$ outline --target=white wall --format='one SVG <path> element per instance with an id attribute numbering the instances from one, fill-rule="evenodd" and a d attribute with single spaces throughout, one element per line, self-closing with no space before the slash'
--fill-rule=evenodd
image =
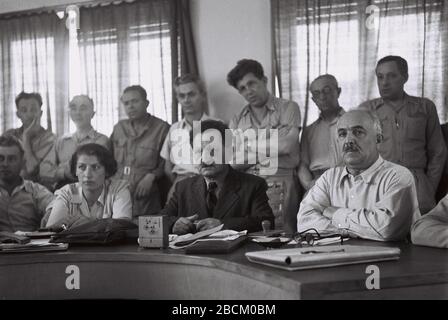
<path id="1" fill-rule="evenodd" d="M 226 79 L 227 73 L 235 66 L 237 61 L 243 58 L 254 58 L 263 64 L 266 75 L 270 77 L 272 68 L 271 57 L 271 29 L 270 0 L 192 0 L 192 18 L 199 65 L 199 70 L 207 88 L 211 115 L 227 121 L 244 106 L 245 102 L 234 89 L 227 84 Z"/>

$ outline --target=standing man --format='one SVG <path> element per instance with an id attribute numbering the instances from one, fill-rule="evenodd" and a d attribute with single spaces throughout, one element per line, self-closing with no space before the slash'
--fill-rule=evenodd
<path id="1" fill-rule="evenodd" d="M 307 191 L 313 186 L 317 178 L 328 169 L 340 165 L 342 162 L 341 153 L 338 147 L 336 124 L 339 119 L 345 111 L 339 104 L 338 100 L 341 90 L 335 77 L 329 74 L 319 75 L 311 84 L 310 88 L 312 99 L 319 109 L 321 113 L 318 119 L 310 125 L 305 128 L 302 134 L 300 155 L 301 159 L 298 174 L 302 185 Z"/>
<path id="2" fill-rule="evenodd" d="M 243 59 L 230 71 L 227 77 L 228 83 L 236 89 L 245 99 L 248 103 L 239 114 L 232 119 L 229 126 L 232 129 L 250 130 L 265 129 L 276 129 L 278 133 L 278 171 L 273 175 L 263 175 L 263 162 L 258 158 L 259 150 L 255 164 L 239 165 L 235 166 L 236 169 L 261 176 L 267 181 L 269 189 L 268 193 L 275 217 L 275 224 L 277 228 L 282 228 L 288 233 L 296 231 L 296 215 L 299 204 L 299 188 L 295 170 L 299 163 L 299 133 L 301 125 L 300 109 L 296 102 L 275 97 L 267 90 L 267 80 L 262 66 L 257 60 Z M 248 142 L 252 145 L 256 145 L 256 141 Z M 277 197 L 277 205 L 272 204 Z M 276 190 L 280 190 L 280 194 L 276 194 Z"/>
<path id="3" fill-rule="evenodd" d="M 120 121 L 115 125 L 110 139 L 113 149 L 113 153 L 118 165 L 118 170 L 114 177 L 116 179 L 124 179 L 129 182 L 131 194 L 133 198 L 133 217 L 146 214 L 153 214 L 157 212 L 161 209 L 161 197 L 158 186 L 157 181 L 163 174 L 164 170 L 164 162 L 160 155 L 160 151 L 170 126 L 164 121 L 146 112 L 149 103 L 145 89 L 138 85 L 134 85 L 126 88 L 123 92 L 121 100 L 128 118 Z"/>
<path id="4" fill-rule="evenodd" d="M 53 181 L 53 174 L 51 165 L 48 165 L 46 159 L 55 141 L 55 137 L 53 133 L 43 128 L 40 124 L 42 113 L 42 96 L 38 93 L 28 93 L 22 92 L 16 97 L 15 102 L 17 110 L 16 114 L 22 123 L 22 127 L 6 131 L 4 135 L 12 135 L 21 141 L 24 151 L 24 156 L 25 162 L 21 174 L 23 178 L 29 180 L 40 183 L 50 188 Z"/>
<path id="5" fill-rule="evenodd" d="M 380 241 L 404 240 L 410 231 L 412 223 L 420 217 L 414 180 L 409 170 L 404 167 L 385 160 L 380 156 L 377 149 L 382 141 L 381 125 L 375 114 L 368 111 L 354 110 L 343 114 L 337 124 L 338 140 L 343 156 L 344 165 L 327 170 L 316 182 L 307 194 L 300 205 L 297 221 L 299 233 L 311 228 L 320 231 L 347 234 L 351 236 Z"/>
<path id="6" fill-rule="evenodd" d="M 197 167 L 192 163 L 192 152 L 189 142 L 186 146 L 185 140 L 189 141 L 190 132 L 193 130 L 193 121 L 203 121 L 211 118 L 205 113 L 206 99 L 206 93 L 204 84 L 196 75 L 190 74 L 186 74 L 175 79 L 174 83 L 174 87 L 177 99 L 181 105 L 184 116 L 183 119 L 171 125 L 169 132 L 163 144 L 160 156 L 165 160 L 165 173 L 173 183 L 167 199 L 168 201 L 177 183 L 186 178 L 199 174 Z M 181 152 L 188 149 L 189 153 Z M 186 139 L 180 139 L 182 135 Z"/>
<path id="7" fill-rule="evenodd" d="M 413 173 L 416 183 L 419 206 L 422 214 L 426 213 L 435 206 L 435 195 L 445 164 L 447 150 L 444 141 L 435 105 L 430 99 L 410 96 L 404 90 L 404 85 L 408 79 L 408 66 L 406 60 L 398 56 L 386 56 L 378 61 L 376 68 L 377 83 L 381 98 L 370 100 L 361 104 L 359 108 L 376 112 L 381 121 L 383 132 L 384 140 L 379 147 L 379 152 L 383 158 L 406 167 Z"/>

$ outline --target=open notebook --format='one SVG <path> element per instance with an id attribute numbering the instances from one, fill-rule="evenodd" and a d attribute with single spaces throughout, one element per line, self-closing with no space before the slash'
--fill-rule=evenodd
<path id="1" fill-rule="evenodd" d="M 399 259 L 400 249 L 396 248 L 371 246 L 339 245 L 331 245 L 327 246 L 310 247 L 283 249 L 269 250 L 250 252 L 245 253 L 249 261 L 291 271 L 305 269 L 318 268 L 352 264 L 391 260 L 395 260 Z"/>

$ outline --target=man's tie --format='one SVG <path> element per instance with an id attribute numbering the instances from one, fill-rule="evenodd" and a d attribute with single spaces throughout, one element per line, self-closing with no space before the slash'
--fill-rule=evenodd
<path id="1" fill-rule="evenodd" d="M 217 201 L 216 191 L 217 187 L 217 185 L 215 182 L 211 182 L 208 184 L 208 188 L 206 196 L 206 201 L 207 209 L 209 217 L 213 217 L 214 209 L 216 205 Z"/>

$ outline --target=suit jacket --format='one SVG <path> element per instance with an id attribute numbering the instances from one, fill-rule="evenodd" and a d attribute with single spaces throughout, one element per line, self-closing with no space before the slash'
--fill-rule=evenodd
<path id="1" fill-rule="evenodd" d="M 218 199 L 214 211 L 213 217 L 222 221 L 225 229 L 230 229 L 239 231 L 244 230 L 251 232 L 262 230 L 261 222 L 264 220 L 269 220 L 273 229 L 274 225 L 274 217 L 266 195 L 267 185 L 264 179 L 253 175 L 240 172 L 233 170 L 229 165 L 229 171 L 225 179 Z M 179 217 L 185 217 L 198 214 L 199 219 L 204 219 L 209 217 L 207 212 L 206 201 L 206 183 L 203 176 L 199 175 L 181 181 L 176 185 L 174 193 L 170 200 L 162 212 L 169 216 L 170 224 L 170 229 Z"/>

